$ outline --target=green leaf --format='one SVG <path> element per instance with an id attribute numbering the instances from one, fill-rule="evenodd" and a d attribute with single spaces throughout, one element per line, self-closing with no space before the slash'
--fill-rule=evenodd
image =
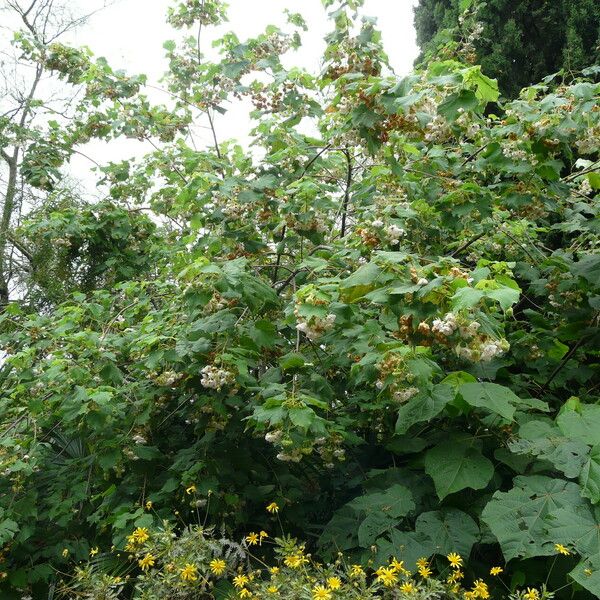
<path id="1" fill-rule="evenodd" d="M 362 266 L 345 280 L 341 282 L 340 286 L 342 298 L 346 301 L 351 302 L 360 298 L 373 289 L 375 283 L 378 279 L 381 273 L 380 267 L 374 263 L 368 263 Z"/>
<path id="2" fill-rule="evenodd" d="M 496 492 L 483 510 L 481 518 L 488 526 L 499 542 L 506 561 L 519 557 L 528 558 L 539 556 L 548 556 L 555 553 L 554 547 L 556 531 L 555 526 L 556 513 L 560 509 L 566 509 L 571 513 L 584 503 L 577 484 L 556 478 L 535 475 L 531 476 L 516 476 L 513 488 L 507 492 Z"/>
<path id="3" fill-rule="evenodd" d="M 20 528 L 17 522 L 9 518 L 5 518 L 0 521 L 0 544 L 3 545 L 11 541 Z"/>
<path id="4" fill-rule="evenodd" d="M 313 410 L 309 408 L 305 407 L 306 408 L 293 408 L 289 410 L 288 414 L 291 421 L 295 426 L 307 430 L 315 420 L 316 416 Z"/>
<path id="5" fill-rule="evenodd" d="M 520 404 L 520 399 L 509 388 L 493 383 L 466 383 L 460 386 L 459 391 L 463 399 L 470 405 L 474 407 L 482 408 L 500 416 L 509 421 L 513 420 L 516 405 Z"/>
<path id="6" fill-rule="evenodd" d="M 478 442 L 473 438 L 456 438 L 439 444 L 427 452 L 425 456 L 425 472 L 432 477 L 439 499 L 443 500 L 446 496 L 466 488 L 479 489 L 484 488 L 489 482 L 494 472 L 493 464 L 481 454 Z"/>
<path id="7" fill-rule="evenodd" d="M 591 186 L 594 190 L 600 190 L 600 172 L 595 172 L 591 173 L 588 173 L 587 176 L 589 182 Z"/>
<path id="8" fill-rule="evenodd" d="M 445 117 L 448 121 L 455 121 L 462 110 L 469 111 L 478 107 L 479 103 L 477 96 L 473 91 L 464 89 L 458 93 L 450 94 L 438 107 L 438 113 Z"/>
<path id="9" fill-rule="evenodd" d="M 595 598 L 600 598 L 600 553 L 592 556 L 585 557 L 569 574 L 572 579 L 592 594 Z"/>
<path id="10" fill-rule="evenodd" d="M 397 526 L 398 520 L 384 513 L 374 512 L 369 514 L 361 523 L 357 532 L 359 545 L 368 549 L 381 535 Z"/>
<path id="11" fill-rule="evenodd" d="M 560 543 L 574 548 L 581 556 L 592 556 L 600 552 L 600 508 L 596 506 L 592 509 L 587 502 L 580 500 L 580 505 L 566 506 L 555 511 L 550 522 L 549 534 L 551 541 Z"/>
<path id="12" fill-rule="evenodd" d="M 281 368 L 285 371 L 287 370 L 298 369 L 304 366 L 306 363 L 305 357 L 301 354 L 292 352 L 287 354 L 280 359 L 280 364 Z"/>
<path id="13" fill-rule="evenodd" d="M 484 296 L 484 292 L 470 287 L 463 287 L 458 289 L 451 299 L 452 307 L 455 310 L 460 310 L 464 308 L 471 308 L 477 305 Z"/>
<path id="14" fill-rule="evenodd" d="M 566 410 L 559 415 L 556 420 L 557 425 L 565 436 L 572 439 L 578 440 L 592 446 L 600 444 L 600 406 L 596 405 L 582 405 L 580 411 Z"/>
<path id="15" fill-rule="evenodd" d="M 383 491 L 369 492 L 353 500 L 347 505 L 356 510 L 364 511 L 368 514 L 377 513 L 382 513 L 394 518 L 404 517 L 415 508 L 415 503 L 411 492 L 407 487 L 399 484 L 395 484 Z"/>
<path id="16" fill-rule="evenodd" d="M 420 422 L 427 422 L 442 412 L 448 403 L 455 398 L 455 393 L 451 386 L 444 384 L 439 384 L 434 386 L 431 390 L 423 391 L 400 407 L 396 424 L 395 431 L 398 434 L 405 434 L 411 426 Z"/>
<path id="17" fill-rule="evenodd" d="M 582 495 L 590 500 L 594 504 L 600 503 L 600 445 L 596 445 L 591 450 L 588 459 L 583 466 L 581 470 L 579 481 L 582 487 Z"/>
<path id="18" fill-rule="evenodd" d="M 479 528 L 474 520 L 467 514 L 462 511 L 452 508 L 442 510 L 422 513 L 417 519 L 415 526 L 416 533 L 421 534 L 430 539 L 437 553 L 445 555 L 451 552 L 456 552 L 467 558 L 479 537 Z"/>
<path id="19" fill-rule="evenodd" d="M 574 478 L 579 475 L 588 457 L 589 447 L 581 442 L 564 437 L 559 429 L 551 422 L 534 420 L 526 423 L 520 427 L 518 438 L 509 441 L 509 448 L 513 453 L 534 456 L 540 459 L 548 461 L 553 466 L 564 473 L 568 478 Z"/>

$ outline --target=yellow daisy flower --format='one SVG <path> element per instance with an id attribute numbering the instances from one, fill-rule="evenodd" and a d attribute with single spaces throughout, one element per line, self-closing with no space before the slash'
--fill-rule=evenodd
<path id="1" fill-rule="evenodd" d="M 209 564 L 212 573 L 218 576 L 222 574 L 226 569 L 226 562 L 221 559 L 213 559 Z"/>
<path id="2" fill-rule="evenodd" d="M 539 593 L 535 588 L 531 588 L 527 587 L 527 592 L 522 596 L 527 600 L 539 600 Z"/>
<path id="3" fill-rule="evenodd" d="M 304 564 L 308 562 L 308 559 L 301 554 L 295 554 L 288 556 L 284 559 L 284 563 L 289 567 L 294 569 L 299 568 Z"/>
<path id="4" fill-rule="evenodd" d="M 99 553 L 99 549 L 98 547 L 94 547 L 90 549 L 89 554 L 92 558 L 93 557 Z"/>
<path id="5" fill-rule="evenodd" d="M 350 577 L 356 578 L 361 576 L 365 574 L 365 573 L 361 565 L 355 564 L 354 563 L 351 567 L 350 572 Z"/>
<path id="6" fill-rule="evenodd" d="M 381 582 L 384 586 L 388 587 L 391 586 L 399 580 L 395 572 L 390 568 L 386 568 L 382 567 L 377 570 L 377 580 Z"/>
<path id="7" fill-rule="evenodd" d="M 266 506 L 266 510 L 272 514 L 274 514 L 278 513 L 279 509 L 279 506 L 274 502 L 272 502 Z"/>
<path id="8" fill-rule="evenodd" d="M 335 576 L 333 577 L 329 577 L 326 582 L 330 590 L 336 590 L 341 588 L 342 582 L 340 578 Z"/>
<path id="9" fill-rule="evenodd" d="M 152 554 L 148 553 L 141 559 L 137 561 L 142 570 L 145 571 L 149 569 L 155 564 L 155 558 Z"/>
<path id="10" fill-rule="evenodd" d="M 314 600 L 330 600 L 332 597 L 331 591 L 330 591 L 325 587 L 321 585 L 318 585 L 313 588 L 312 592 Z"/>
<path id="11" fill-rule="evenodd" d="M 502 573 L 503 572 L 503 568 L 498 566 L 499 567 L 492 567 L 490 570 L 490 574 L 494 576 L 496 576 Z"/>
<path id="12" fill-rule="evenodd" d="M 242 588 L 249 582 L 249 578 L 245 575 L 241 574 L 234 577 L 233 582 L 234 586 L 238 588 Z"/>
<path id="13" fill-rule="evenodd" d="M 563 545 L 557 542 L 554 546 L 556 552 L 563 555 L 570 555 L 571 553 L 568 548 Z"/>
<path id="14" fill-rule="evenodd" d="M 416 588 L 413 583 L 409 582 L 404 582 L 400 587 L 400 591 L 404 593 L 412 593 L 416 591 Z"/>
<path id="15" fill-rule="evenodd" d="M 456 569 L 461 567 L 462 563 L 462 559 L 460 555 L 456 553 L 450 553 L 446 557 L 450 563 L 451 567 Z"/>
<path id="16" fill-rule="evenodd" d="M 133 532 L 130 537 L 133 539 L 134 543 L 142 544 L 148 540 L 150 536 L 147 528 L 143 528 L 137 527 Z"/>
<path id="17" fill-rule="evenodd" d="M 420 558 L 416 561 L 416 565 L 418 568 L 427 567 L 429 564 L 429 562 L 427 558 L 423 557 L 421 558 Z"/>
<path id="18" fill-rule="evenodd" d="M 472 590 L 478 598 L 485 600 L 490 597 L 487 584 L 482 581 L 484 580 L 478 579 L 474 583 Z"/>
<path id="19" fill-rule="evenodd" d="M 242 588 L 239 592 L 239 597 L 242 598 L 248 598 L 252 596 L 252 593 L 246 588 Z"/>
<path id="20" fill-rule="evenodd" d="M 185 489 L 186 494 L 190 495 L 194 493 L 196 493 L 197 489 L 194 483 L 188 487 Z"/>
<path id="21" fill-rule="evenodd" d="M 197 568 L 194 564 L 186 563 L 184 568 L 180 569 L 180 578 L 185 581 L 195 581 L 198 579 Z"/>
<path id="22" fill-rule="evenodd" d="M 257 545 L 259 541 L 259 536 L 256 532 L 252 532 L 245 538 L 249 545 Z"/>

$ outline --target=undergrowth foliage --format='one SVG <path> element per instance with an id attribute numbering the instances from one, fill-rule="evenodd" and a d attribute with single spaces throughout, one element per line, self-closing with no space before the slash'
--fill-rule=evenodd
<path id="1" fill-rule="evenodd" d="M 48 257 L 45 266 L 30 273 L 25 300 L 7 305 L 0 317 L 2 403 L 0 407 L 0 572 L 3 598 L 56 593 L 76 565 L 101 585 L 90 598 L 130 597 L 135 587 L 114 583 L 114 577 L 143 574 L 136 598 L 265 595 L 269 579 L 257 574 L 251 586 L 195 587 L 181 596 L 172 580 L 205 582 L 212 560 L 226 560 L 229 575 L 247 559 L 247 546 L 224 541 L 263 531 L 276 538 L 265 504 L 277 503 L 285 533 L 303 540 L 314 561 L 287 598 L 401 597 L 399 569 L 391 586 L 370 573 L 361 595 L 341 595 L 326 578 L 349 579 L 349 565 L 375 570 L 400 560 L 411 572 L 422 557 L 442 578 L 426 582 L 428 598 L 447 597 L 448 554 L 464 558 L 468 593 L 484 575 L 491 595 L 564 588 L 578 597 L 600 596 L 600 420 L 598 363 L 600 271 L 598 214 L 600 119 L 598 68 L 591 68 L 567 81 L 549 78 L 509 103 L 499 98 L 496 83 L 463 59 L 460 45 L 406 78 L 391 75 L 374 20 L 360 15 L 360 0 L 325 1 L 333 24 L 320 74 L 283 66 L 280 56 L 301 45 L 302 16 L 289 13 L 289 32 L 270 27 L 258 38 L 242 41 L 230 32 L 217 43 L 220 61 L 204 60 L 195 33 L 224 19 L 222 2 L 189 0 L 170 11 L 170 23 L 195 35 L 164 44 L 171 64 L 165 81 L 173 100 L 169 106 L 155 106 L 143 95 L 144 77 L 128 77 L 82 51 L 54 43 L 44 48 L 19 35 L 24 54 L 82 91 L 76 120 L 53 127 L 50 140 L 31 138 L 24 176 L 48 193 L 48 202 L 14 233 L 20 244 Z M 81 143 L 124 136 L 151 140 L 157 149 L 142 159 L 109 164 L 97 172 L 106 200 L 82 207 L 60 193 L 59 167 Z M 188 140 L 188 125 L 209 123 L 237 97 L 254 103 L 251 152 L 228 140 L 200 150 Z M 156 536 L 141 556 L 129 536 L 147 529 Z M 221 542 L 189 524 L 223 527 Z M 190 561 L 162 561 L 176 545 Z M 467 11 L 461 27 L 478 27 Z M 557 544 L 569 553 L 557 561 Z M 493 565 L 503 572 L 489 579 Z"/>

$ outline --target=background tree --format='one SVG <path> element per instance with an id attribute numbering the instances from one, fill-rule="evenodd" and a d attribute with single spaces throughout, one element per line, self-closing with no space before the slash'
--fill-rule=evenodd
<path id="1" fill-rule="evenodd" d="M 516 97 L 522 88 L 537 82 L 547 75 L 563 70 L 567 74 L 579 70 L 597 62 L 600 55 L 600 3 L 594 0 L 490 0 L 481 4 L 477 12 L 477 20 L 483 24 L 483 29 L 474 41 L 477 63 L 481 65 L 484 73 L 498 79 L 501 92 L 510 99 Z M 422 52 L 420 60 L 429 52 L 433 51 L 439 43 L 460 35 L 459 19 L 464 7 L 473 3 L 456 0 L 421 0 L 415 11 L 415 23 L 418 44 Z"/>

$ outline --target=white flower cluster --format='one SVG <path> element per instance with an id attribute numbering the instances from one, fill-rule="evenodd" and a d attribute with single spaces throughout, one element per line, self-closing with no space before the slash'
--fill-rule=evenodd
<path id="1" fill-rule="evenodd" d="M 586 176 L 581 181 L 579 185 L 579 192 L 584 195 L 589 195 L 593 190 L 589 180 Z"/>
<path id="2" fill-rule="evenodd" d="M 449 336 L 453 334 L 456 330 L 458 328 L 457 317 L 455 314 L 450 312 L 445 315 L 443 319 L 436 319 L 433 321 L 432 330 L 433 332 L 438 333 L 444 336 Z"/>
<path id="3" fill-rule="evenodd" d="M 290 452 L 279 452 L 276 456 L 277 459 L 283 462 L 293 462 L 297 463 L 301 461 L 302 457 L 302 453 L 294 451 Z"/>
<path id="4" fill-rule="evenodd" d="M 139 434 L 137 434 L 132 437 L 132 438 L 136 445 L 145 445 L 147 442 L 146 438 L 143 436 Z"/>
<path id="5" fill-rule="evenodd" d="M 586 133 L 586 137 L 576 142 L 576 145 L 580 154 L 584 154 L 587 155 L 597 153 L 600 149 L 600 126 L 596 126 L 588 129 Z"/>
<path id="6" fill-rule="evenodd" d="M 213 295 L 209 301 L 204 307 L 203 312 L 206 314 L 211 314 L 219 311 L 225 308 L 228 304 L 226 300 L 217 292 L 214 292 Z"/>
<path id="7" fill-rule="evenodd" d="M 227 204 L 221 208 L 222 212 L 227 216 L 233 219 L 238 219 L 244 216 L 247 211 L 247 207 L 240 204 L 236 202 L 232 202 Z"/>
<path id="8" fill-rule="evenodd" d="M 451 136 L 451 129 L 443 116 L 437 114 L 426 126 L 425 141 L 435 143 L 443 143 Z"/>
<path id="9" fill-rule="evenodd" d="M 456 348 L 456 351 L 459 356 L 467 360 L 474 361 L 488 362 L 507 351 L 510 347 L 509 343 L 505 339 L 497 340 L 493 340 L 488 338 L 480 339 L 478 337 L 477 343 L 468 347 L 464 347 L 460 346 Z"/>
<path id="10" fill-rule="evenodd" d="M 315 340 L 332 328 L 336 319 L 336 314 L 331 313 L 322 318 L 313 316 L 307 321 L 297 313 L 298 323 L 295 328 L 306 335 L 308 339 Z"/>
<path id="11" fill-rule="evenodd" d="M 414 387 L 410 387 L 393 392 L 393 397 L 397 402 L 402 403 L 406 402 L 418 393 L 418 388 Z"/>
<path id="12" fill-rule="evenodd" d="M 265 434 L 264 439 L 269 443 L 277 443 L 281 440 L 283 436 L 283 432 L 280 430 L 273 430 L 275 431 L 270 431 Z"/>
<path id="13" fill-rule="evenodd" d="M 400 239 L 406 235 L 406 231 L 402 228 L 401 228 L 394 224 L 392 224 L 387 227 L 386 232 L 391 241 L 391 245 L 395 245 L 399 244 Z"/>
<path id="14" fill-rule="evenodd" d="M 472 138 L 480 131 L 480 127 L 479 123 L 473 121 L 471 115 L 462 108 L 459 108 L 458 111 L 460 114 L 456 121 L 456 124 L 463 128 L 467 137 Z"/>
<path id="15" fill-rule="evenodd" d="M 515 147 L 510 146 L 506 146 L 502 148 L 502 153 L 505 157 L 515 161 L 522 161 L 528 159 L 528 154 L 525 150 L 519 149 Z"/>
<path id="16" fill-rule="evenodd" d="M 234 382 L 235 378 L 233 373 L 225 369 L 217 367 L 213 365 L 206 365 L 201 371 L 202 376 L 201 383 L 203 387 L 219 391 L 221 388 Z"/>

